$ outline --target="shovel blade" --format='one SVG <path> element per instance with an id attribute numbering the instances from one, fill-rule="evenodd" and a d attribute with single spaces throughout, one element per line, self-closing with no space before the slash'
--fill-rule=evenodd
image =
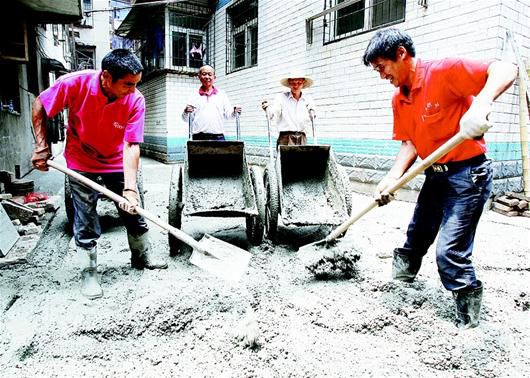
<path id="1" fill-rule="evenodd" d="M 336 244 L 336 241 L 329 242 L 325 239 L 322 239 L 315 242 L 304 245 L 299 248 L 297 254 L 298 259 L 305 265 L 310 265 L 321 258 L 322 255 L 334 245 Z"/>
<path id="2" fill-rule="evenodd" d="M 199 242 L 200 249 L 194 248 L 191 256 L 189 260 L 192 264 L 212 274 L 217 277 L 229 282 L 234 283 L 238 282 L 247 269 L 251 255 L 250 253 L 240 248 L 209 235 L 205 234 Z"/>

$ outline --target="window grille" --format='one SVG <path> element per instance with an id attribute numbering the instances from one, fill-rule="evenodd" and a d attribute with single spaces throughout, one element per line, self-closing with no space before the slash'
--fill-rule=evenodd
<path id="1" fill-rule="evenodd" d="M 76 58 L 75 69 L 76 70 L 95 69 L 95 47 L 90 46 L 76 45 L 75 58 Z"/>
<path id="2" fill-rule="evenodd" d="M 227 9 L 226 22 L 227 29 L 226 58 L 226 71 L 229 73 L 257 65 L 258 61 L 258 0 L 241 0 L 236 2 Z"/>
<path id="3" fill-rule="evenodd" d="M 93 12 L 92 14 L 93 6 L 93 1 L 91 0 L 82 0 L 83 13 L 83 17 L 78 26 L 92 27 L 93 25 Z"/>
<path id="4" fill-rule="evenodd" d="M 324 44 L 333 42 L 373 30 L 405 21 L 405 14 L 406 0 L 359 0 L 357 1 L 348 1 L 351 4 L 329 13 L 325 14 L 323 20 L 323 40 Z M 325 0 L 325 8 L 331 8 L 347 1 L 347 0 Z"/>

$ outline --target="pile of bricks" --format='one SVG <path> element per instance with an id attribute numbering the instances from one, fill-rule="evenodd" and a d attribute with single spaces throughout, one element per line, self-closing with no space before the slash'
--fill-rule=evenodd
<path id="1" fill-rule="evenodd" d="M 0 267 L 26 261 L 26 256 L 37 243 L 41 233 L 60 205 L 61 201 L 59 196 L 48 197 L 47 195 L 33 192 L 35 183 L 31 180 L 16 178 L 12 172 L 0 170 Z"/>
<path id="2" fill-rule="evenodd" d="M 42 201 L 26 203 L 24 203 L 23 197 L 18 196 L 13 198 L 11 194 L 0 194 L 1 204 L 20 235 L 25 235 L 41 232 L 40 226 L 44 222 L 46 212 L 52 212 L 56 211 L 60 204 L 58 196 L 54 196 Z"/>
<path id="3" fill-rule="evenodd" d="M 512 217 L 517 216 L 521 216 L 530 217 L 529 202 L 530 204 L 530 197 L 524 195 L 519 193 L 508 192 L 503 195 L 499 195 L 495 197 L 492 203 L 492 211 L 508 216 Z"/>

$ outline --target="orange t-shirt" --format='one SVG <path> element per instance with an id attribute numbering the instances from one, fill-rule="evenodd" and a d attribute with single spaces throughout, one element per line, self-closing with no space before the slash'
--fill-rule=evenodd
<path id="1" fill-rule="evenodd" d="M 448 58 L 440 60 L 428 61 L 417 60 L 415 77 L 410 92 L 410 98 L 407 98 L 399 88 L 394 95 L 392 101 L 394 116 L 394 125 L 393 140 L 408 140 L 412 141 L 420 158 L 424 159 L 459 131 L 459 123 L 462 116 L 468 109 L 473 100 L 473 96 L 477 95 L 486 83 L 488 66 L 493 62 L 454 58 Z M 482 137 L 480 140 L 466 140 L 438 161 L 440 163 L 465 160 L 487 152 L 485 141 Z"/>

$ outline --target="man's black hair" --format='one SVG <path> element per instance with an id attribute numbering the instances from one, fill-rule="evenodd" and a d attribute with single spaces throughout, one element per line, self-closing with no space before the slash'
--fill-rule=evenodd
<path id="1" fill-rule="evenodd" d="M 363 63 L 367 66 L 378 58 L 383 58 L 396 61 L 396 55 L 398 47 L 403 46 L 411 57 L 415 57 L 415 49 L 414 44 L 411 38 L 407 33 L 395 28 L 387 28 L 379 31 L 373 36 L 368 45 L 363 56 Z"/>
<path id="2" fill-rule="evenodd" d="M 115 49 L 108 53 L 102 60 L 102 70 L 107 70 L 111 74 L 113 83 L 129 74 L 135 75 L 143 71 L 143 66 L 137 57 L 130 51 L 126 49 Z"/>

